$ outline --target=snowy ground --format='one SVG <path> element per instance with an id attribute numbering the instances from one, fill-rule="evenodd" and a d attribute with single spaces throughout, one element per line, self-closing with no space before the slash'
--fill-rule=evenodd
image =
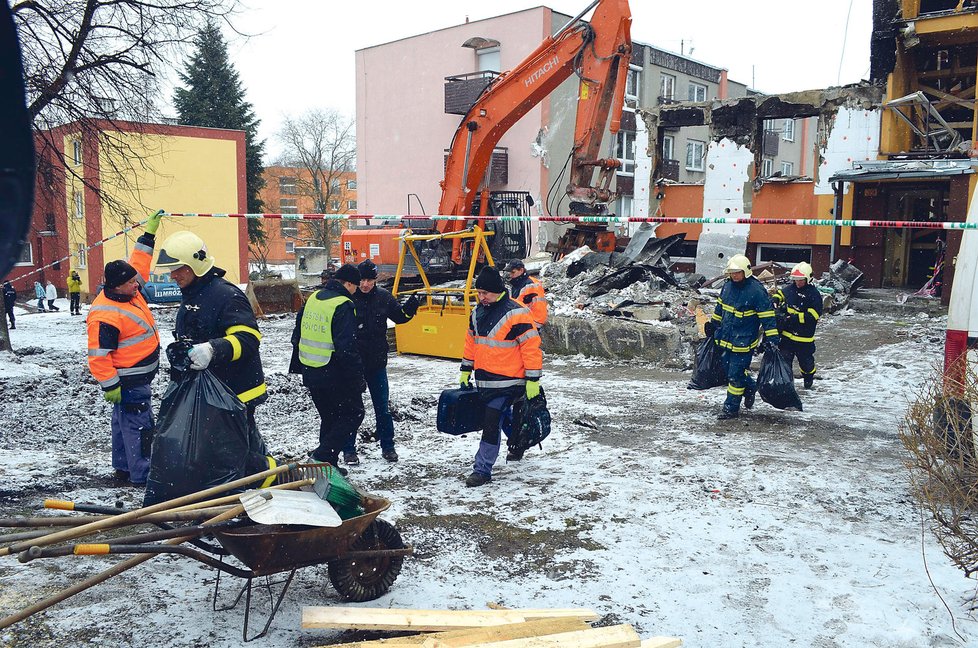
<path id="1" fill-rule="evenodd" d="M 490 601 L 513 607 L 591 607 L 610 621 L 630 623 L 643 635 L 680 635 L 688 646 L 940 647 L 978 645 L 978 626 L 968 608 L 976 586 L 950 565 L 928 532 L 922 535 L 920 514 L 910 498 L 897 427 L 908 400 L 941 356 L 942 319 L 881 320 L 852 315 L 826 318 L 820 330 L 820 376 L 814 391 L 803 394 L 805 413 L 776 411 L 759 401 L 755 411 L 736 421 L 715 422 L 724 391 L 687 392 L 688 374 L 584 359 L 547 357 L 544 382 L 555 420 L 553 437 L 519 464 L 499 464 L 491 485 L 473 490 L 462 486 L 479 439 L 441 435 L 434 430 L 435 397 L 457 379 L 457 363 L 416 357 L 391 358 L 392 400 L 406 420 L 397 424 L 399 464 L 384 463 L 376 446 L 365 447 L 351 477 L 361 488 L 392 498 L 394 507 L 385 515 L 417 549 L 387 596 L 364 606 L 481 609 Z M 0 516 L 31 514 L 45 497 L 134 505 L 141 497 L 135 488 L 110 488 L 108 408 L 85 368 L 84 318 L 68 316 L 66 304 L 60 313 L 19 315 L 12 343 L 26 355 L 0 354 Z M 0 633 L 0 646 L 239 646 L 243 610 L 212 613 L 209 600 L 215 572 L 187 558 L 157 558 Z M 291 319 L 264 321 L 262 351 L 272 398 L 259 411 L 259 422 L 270 448 L 281 457 L 296 458 L 315 446 L 318 419 L 297 377 L 285 375 Z M 7 615 L 105 568 L 114 559 L 76 557 L 22 564 L 0 557 L 0 615 Z M 351 636 L 332 631 L 299 629 L 300 606 L 342 604 L 319 567 L 300 570 L 264 646 L 309 646 Z M 171 329 L 173 310 L 159 309 L 160 329 Z"/>

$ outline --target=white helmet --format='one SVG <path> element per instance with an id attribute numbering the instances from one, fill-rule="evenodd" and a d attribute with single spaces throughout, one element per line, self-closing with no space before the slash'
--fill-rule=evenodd
<path id="1" fill-rule="evenodd" d="M 790 278 L 793 280 L 799 280 L 804 279 L 811 282 L 811 279 L 813 270 L 811 265 L 806 262 L 800 262 L 795 265 L 790 274 Z"/>
<path id="2" fill-rule="evenodd" d="M 747 257 L 741 254 L 737 254 L 730 258 L 724 270 L 724 273 L 729 274 L 733 272 L 744 272 L 745 278 L 752 276 L 752 273 L 749 261 Z"/>
<path id="3" fill-rule="evenodd" d="M 161 246 L 156 264 L 156 268 L 174 268 L 187 265 L 197 277 L 203 277 L 214 265 L 214 258 L 208 254 L 204 241 L 197 235 L 188 231 L 180 231 L 167 238 Z"/>

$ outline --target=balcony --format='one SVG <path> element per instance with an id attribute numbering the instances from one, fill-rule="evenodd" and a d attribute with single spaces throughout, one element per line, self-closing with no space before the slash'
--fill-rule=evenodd
<path id="1" fill-rule="evenodd" d="M 680 173 L 680 161 L 672 159 L 664 159 L 661 161 L 659 177 L 666 180 L 679 181 Z"/>
<path id="2" fill-rule="evenodd" d="M 776 130 L 767 130 L 763 132 L 762 147 L 762 155 L 768 157 L 776 157 L 779 153 L 779 148 L 781 137 L 781 132 Z"/>
<path id="3" fill-rule="evenodd" d="M 496 188 L 506 187 L 508 180 L 508 147 L 496 147 L 493 151 L 491 157 L 483 182 L 484 186 Z M 444 164 L 447 168 L 448 155 L 449 151 L 446 149 L 444 153 Z"/>
<path id="4" fill-rule="evenodd" d="M 668 105 L 677 104 L 680 102 L 673 96 L 658 96 L 657 101 L 658 105 Z"/>
<path id="5" fill-rule="evenodd" d="M 491 71 L 485 71 L 446 77 L 444 100 L 446 114 L 465 115 L 480 96 L 483 91 L 499 74 Z"/>

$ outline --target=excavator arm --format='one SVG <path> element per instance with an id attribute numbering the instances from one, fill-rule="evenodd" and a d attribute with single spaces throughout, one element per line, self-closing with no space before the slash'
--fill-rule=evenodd
<path id="1" fill-rule="evenodd" d="M 608 188 L 618 161 L 598 158 L 603 132 L 611 114 L 610 129 L 613 135 L 619 130 L 631 46 L 630 31 L 631 18 L 628 0 L 595 0 L 584 11 L 544 42 L 518 65 L 495 79 L 466 114 L 455 134 L 448 157 L 438 214 L 467 215 L 472 214 L 473 202 L 480 189 L 494 148 L 504 134 L 523 116 L 552 92 L 574 72 L 580 77 L 576 124 L 571 166 L 571 182 L 567 189 L 573 205 L 586 205 L 587 213 L 601 213 L 601 205 L 615 198 Z M 465 228 L 464 221 L 441 221 L 438 228 L 445 233 Z M 454 241 L 453 261 L 461 263 L 460 241 Z M 599 187 L 591 186 L 595 168 L 602 170 Z M 589 25 L 579 19 L 593 8 L 594 12 Z"/>

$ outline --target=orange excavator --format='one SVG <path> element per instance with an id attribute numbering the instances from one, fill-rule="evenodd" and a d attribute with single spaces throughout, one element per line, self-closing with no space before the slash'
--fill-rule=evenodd
<path id="1" fill-rule="evenodd" d="M 609 187 L 620 164 L 618 159 L 598 157 L 606 125 L 614 138 L 619 129 L 632 44 L 630 34 L 631 17 L 628 0 L 594 0 L 587 8 L 545 41 L 516 67 L 493 80 L 467 113 L 455 134 L 448 157 L 438 213 L 444 215 L 477 215 L 491 213 L 491 193 L 482 186 L 494 147 L 509 128 L 574 73 L 580 80 L 574 141 L 569 162 L 571 180 L 566 188 L 572 215 L 608 215 L 608 205 L 618 197 Z M 605 250 L 614 250 L 615 238 L 605 225 L 585 226 L 567 232 L 558 244 L 558 254 L 585 244 Z M 471 250 L 465 250 L 465 239 L 453 239 L 452 260 L 457 266 L 463 264 Z M 467 221 L 440 221 L 436 227 L 443 233 L 459 231 L 471 226 Z M 581 20 L 592 8 L 594 12 L 589 23 Z M 478 221 L 478 225 L 485 230 L 485 221 Z"/>

